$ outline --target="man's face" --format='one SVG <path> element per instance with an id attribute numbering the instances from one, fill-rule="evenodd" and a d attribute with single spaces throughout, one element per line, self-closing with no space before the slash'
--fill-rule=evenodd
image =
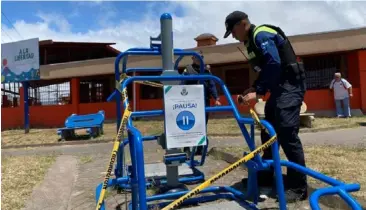
<path id="1" fill-rule="evenodd" d="M 247 39 L 248 35 L 247 25 L 246 25 L 245 21 L 241 20 L 243 21 L 241 21 L 234 25 L 232 32 L 232 34 L 233 38 L 241 42 L 243 42 Z"/>
<path id="2" fill-rule="evenodd" d="M 193 56 L 192 59 L 194 64 L 199 65 L 200 65 L 200 61 L 197 57 Z M 203 58 L 205 57 L 201 56 L 203 60 Z"/>
<path id="3" fill-rule="evenodd" d="M 335 79 L 336 81 L 340 81 L 341 80 L 341 76 L 337 75 L 336 74 Z"/>

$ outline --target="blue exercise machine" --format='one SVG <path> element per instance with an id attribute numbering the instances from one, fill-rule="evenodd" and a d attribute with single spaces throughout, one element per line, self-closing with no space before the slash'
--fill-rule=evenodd
<path id="1" fill-rule="evenodd" d="M 150 167 L 144 163 L 143 141 L 156 141 L 166 150 L 165 136 L 142 136 L 140 131 L 133 126 L 131 118 L 136 117 L 151 117 L 164 115 L 164 110 L 154 110 L 150 111 L 133 111 L 127 123 L 128 138 L 122 140 L 117 155 L 117 161 L 114 172 L 115 177 L 108 180 L 108 187 L 117 186 L 125 190 L 129 190 L 132 197 L 128 209 L 137 210 L 146 210 L 158 206 L 163 208 L 170 204 L 172 200 L 177 199 L 191 191 L 181 186 L 185 184 L 201 182 L 205 181 L 205 175 L 196 167 L 204 165 L 208 144 L 205 147 L 200 161 L 194 160 L 194 151 L 189 159 L 186 154 L 176 149 L 167 149 L 163 164 Z M 115 98 L 117 113 L 117 130 L 122 120 L 121 107 L 121 92 L 131 83 L 139 81 L 159 81 L 166 85 L 173 85 L 180 81 L 191 80 L 212 80 L 220 85 L 229 105 L 217 107 L 206 107 L 205 112 L 217 112 L 228 111 L 232 112 L 251 151 L 256 149 L 254 138 L 255 123 L 252 118 L 246 118 L 241 116 L 232 99 L 228 89 L 221 79 L 212 75 L 197 75 L 185 76 L 179 75 L 177 71 L 178 65 L 184 56 L 194 56 L 200 59 L 201 67 L 200 72 L 203 73 L 204 62 L 198 53 L 185 51 L 181 49 L 173 49 L 172 17 L 167 12 L 161 15 L 161 34 L 156 38 L 150 37 L 150 48 L 133 48 L 119 54 L 115 61 L 115 71 L 116 89 L 109 99 Z M 286 204 L 281 166 L 291 167 L 314 178 L 331 185 L 331 187 L 318 189 L 311 195 L 309 200 L 311 208 L 316 210 L 320 209 L 318 202 L 321 196 L 337 194 L 346 201 L 349 206 L 356 210 L 362 210 L 361 205 L 348 193 L 360 190 L 360 184 L 347 184 L 305 167 L 286 161 L 280 160 L 278 144 L 276 140 L 271 147 L 273 160 L 262 160 L 258 154 L 244 164 L 248 169 L 248 177 L 247 192 L 242 192 L 229 186 L 207 187 L 199 193 L 215 193 L 208 195 L 203 195 L 188 199 L 181 203 L 181 206 L 224 199 L 237 201 L 241 206 L 253 209 L 257 209 L 256 205 L 259 199 L 259 191 L 257 183 L 257 171 L 266 170 L 273 166 L 275 173 L 276 188 L 279 202 L 279 209 L 286 210 Z M 126 68 L 128 55 L 151 55 L 162 56 L 162 68 Z M 132 72 L 152 72 L 162 72 L 162 76 L 133 76 L 120 81 L 122 75 Z M 146 196 L 147 187 L 159 185 L 167 187 L 164 192 L 151 196 Z M 127 166 L 124 159 L 124 147 L 128 145 L 132 164 Z M 276 134 L 273 127 L 264 120 L 260 120 L 262 124 L 272 137 Z M 103 182 L 96 187 L 96 201 L 98 201 Z M 128 108 L 128 98 L 123 101 L 123 109 Z M 119 63 L 123 58 L 122 71 L 120 73 Z M 250 132 L 246 130 L 245 124 L 251 125 Z M 180 56 L 174 63 L 174 55 Z M 105 209 L 104 202 L 100 209 Z M 253 202 L 247 202 L 251 198 Z M 162 200 L 165 202 L 155 203 Z M 162 43 L 152 43 L 158 41 Z"/>
<path id="2" fill-rule="evenodd" d="M 104 133 L 103 128 L 103 127 L 105 119 L 105 114 L 103 110 L 100 110 L 100 111 L 96 113 L 83 115 L 71 114 L 65 121 L 65 127 L 57 129 L 57 134 L 61 137 L 62 141 L 64 139 L 66 140 L 76 138 L 75 131 L 75 130 L 82 129 L 86 129 L 87 133 L 92 137 L 94 138 Z"/>

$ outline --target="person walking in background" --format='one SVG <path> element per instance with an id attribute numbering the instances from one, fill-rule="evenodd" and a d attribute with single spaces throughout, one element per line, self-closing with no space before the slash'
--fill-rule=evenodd
<path id="1" fill-rule="evenodd" d="M 336 106 L 336 113 L 338 118 L 343 117 L 347 117 L 345 118 L 351 117 L 350 104 L 350 97 L 353 97 L 352 89 L 352 85 L 345 79 L 341 77 L 341 73 L 335 73 L 334 78 L 330 84 L 329 88 L 331 92 L 334 92 L 334 98 Z M 343 103 L 343 110 L 341 104 L 341 103 Z"/>
<path id="2" fill-rule="evenodd" d="M 216 87 L 215 82 L 211 80 L 207 80 L 209 81 L 204 81 L 205 101 L 206 108 L 210 106 L 210 100 L 212 97 L 215 101 L 215 106 L 219 106 L 221 105 Z M 185 75 L 199 75 L 200 71 L 200 61 L 197 57 L 192 57 L 192 61 L 193 63 L 189 65 L 187 65 L 182 74 Z M 183 81 L 182 84 L 187 85 L 192 85 L 199 84 L 199 81 L 198 81 L 186 80 L 188 81 Z M 204 74 L 208 74 L 211 75 L 211 69 L 210 65 L 205 65 L 205 69 Z M 198 146 L 195 154 L 198 155 L 202 155 L 203 150 L 203 146 Z M 189 147 L 185 147 L 184 150 L 190 157 L 191 150 Z M 206 114 L 206 127 L 208 122 L 209 117 L 209 113 L 207 111 Z M 199 53 L 202 59 L 204 59 L 204 56 L 201 50 Z"/>

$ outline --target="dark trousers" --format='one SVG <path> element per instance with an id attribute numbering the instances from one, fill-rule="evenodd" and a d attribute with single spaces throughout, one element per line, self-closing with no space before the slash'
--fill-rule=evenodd
<path id="1" fill-rule="evenodd" d="M 306 166 L 305 163 L 304 153 L 302 144 L 298 135 L 300 124 L 300 112 L 301 104 L 297 105 L 293 105 L 289 107 L 279 106 L 278 105 L 275 98 L 270 98 L 267 102 L 265 108 L 265 118 L 274 128 L 276 132 L 279 145 L 281 146 L 288 160 L 302 166 Z M 286 188 L 291 189 L 302 189 L 306 188 L 307 184 L 307 180 L 306 175 L 298 172 L 293 169 L 288 168 L 287 171 Z M 260 185 L 268 185 L 268 182 L 272 183 L 273 172 L 273 168 L 269 171 L 260 171 L 258 174 L 258 180 Z M 271 148 L 269 148 L 264 151 L 263 159 L 273 159 L 272 156 Z M 266 132 L 262 131 L 261 136 L 262 144 L 269 140 L 269 136 Z"/>

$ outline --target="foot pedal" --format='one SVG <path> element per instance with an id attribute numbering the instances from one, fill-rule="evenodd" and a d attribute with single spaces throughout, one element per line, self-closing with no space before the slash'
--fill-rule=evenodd
<path id="1" fill-rule="evenodd" d="M 158 179 L 167 176 L 166 170 L 166 166 L 165 164 L 161 162 L 162 163 L 153 163 L 145 164 L 145 177 L 149 179 L 150 178 Z M 179 166 L 178 165 L 179 176 L 189 176 L 194 174 L 193 169 L 191 169 L 187 164 L 183 164 Z"/>
<path id="2" fill-rule="evenodd" d="M 185 163 L 187 159 L 187 154 L 185 153 L 177 153 L 173 154 L 166 154 L 164 157 L 164 163 L 167 165 L 179 165 Z"/>

